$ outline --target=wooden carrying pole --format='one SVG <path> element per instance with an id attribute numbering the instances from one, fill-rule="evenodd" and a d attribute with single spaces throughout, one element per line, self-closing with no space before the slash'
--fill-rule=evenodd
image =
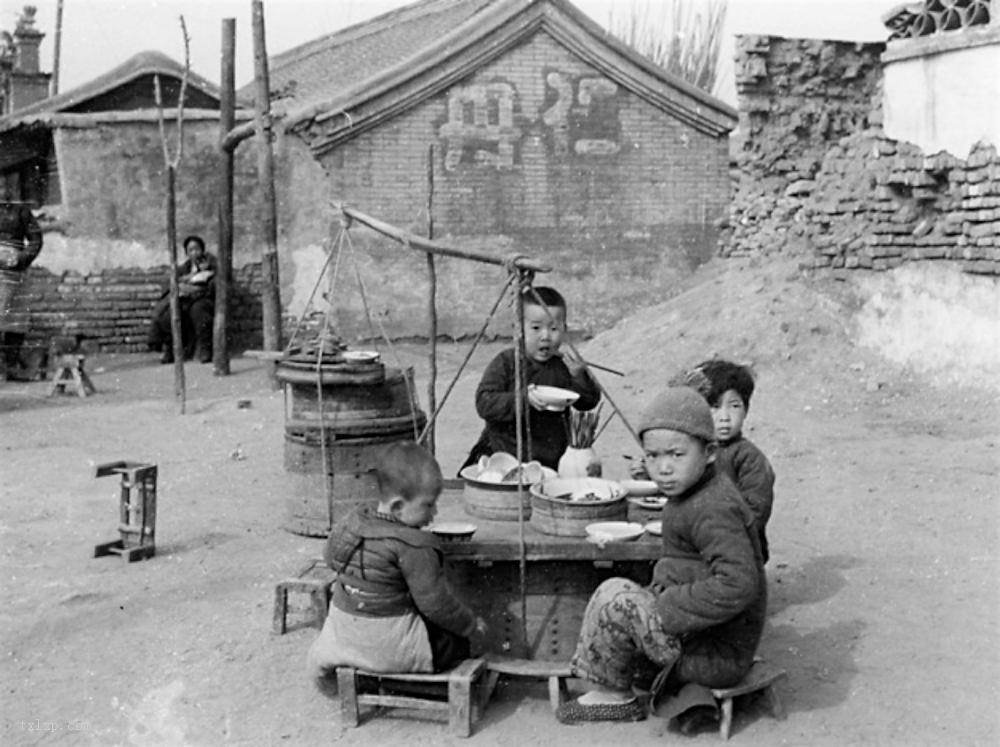
<path id="1" fill-rule="evenodd" d="M 505 265 L 508 259 L 476 251 L 451 246 L 410 233 L 347 206 L 334 202 L 334 207 L 350 218 L 410 248 L 438 255 L 471 260 L 501 266 Z M 515 256 L 511 260 L 515 268 L 532 272 L 551 272 L 551 266 L 522 256 Z"/>
<path id="2" fill-rule="evenodd" d="M 231 292 L 234 209 L 234 154 L 223 147 L 224 138 L 235 125 L 235 47 L 236 21 L 232 18 L 225 18 L 222 23 L 220 123 L 220 147 L 222 159 L 222 187 L 219 204 L 218 251 L 218 273 L 215 286 L 216 290 L 213 335 L 213 368 L 216 376 L 230 375 L 230 361 L 227 341 L 229 324 L 229 301 Z"/>
<path id="3" fill-rule="evenodd" d="M 281 323 L 277 244 L 277 224 L 272 141 L 273 122 L 270 107 L 270 99 L 263 5 L 262 0 L 252 0 L 256 96 L 256 115 L 259 150 L 258 155 L 259 182 L 261 197 L 261 218 L 263 225 L 264 245 L 262 259 L 262 292 L 263 344 L 266 351 L 281 351 Z M 268 362 L 268 375 L 273 387 L 277 388 L 276 363 Z"/>
<path id="4" fill-rule="evenodd" d="M 429 321 L 429 372 L 428 395 L 428 410 L 433 413 L 436 411 L 437 349 L 438 322 L 436 307 L 437 275 L 434 255 L 427 251 L 426 260 L 428 269 Z M 431 145 L 428 152 L 428 168 L 427 172 L 428 182 L 427 209 L 427 238 L 432 241 L 434 237 L 433 210 L 434 184 L 434 146 Z M 435 431 L 432 420 L 425 430 L 426 439 L 424 443 L 432 454 L 436 454 Z"/>

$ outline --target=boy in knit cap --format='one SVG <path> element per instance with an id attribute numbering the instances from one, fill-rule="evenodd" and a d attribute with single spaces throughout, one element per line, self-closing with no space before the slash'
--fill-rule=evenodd
<path id="1" fill-rule="evenodd" d="M 749 439 L 743 435 L 743 427 L 755 388 L 753 373 L 749 367 L 728 360 L 713 359 L 700 363 L 672 380 L 669 385 L 682 385 L 694 388 L 705 397 L 712 411 L 718 448 L 716 468 L 731 478 L 754 514 L 765 564 L 769 559 L 769 545 L 766 534 L 766 528 L 771 515 L 774 498 L 775 473 L 765 454 Z M 648 479 L 644 463 L 634 459 L 630 467 L 630 475 L 636 479 Z"/>
<path id="2" fill-rule="evenodd" d="M 592 683 L 594 689 L 558 708 L 556 717 L 565 724 L 595 721 L 639 721 L 647 715 L 630 688 L 639 667 L 660 667 L 651 707 L 656 706 L 659 695 L 677 695 L 684 708 L 699 707 L 680 716 L 679 727 L 686 733 L 708 710 L 715 719 L 715 702 L 707 688 L 732 687 L 749 672 L 764 624 L 767 595 L 763 561 L 752 514 L 730 479 L 718 473 L 714 463 L 717 451 L 712 413 L 705 399 L 690 387 L 671 387 L 654 398 L 642 414 L 639 429 L 647 471 L 667 500 L 662 517 L 663 557 L 654 565 L 653 581 L 647 588 L 623 578 L 610 579 L 597 588 L 588 604 L 571 667 L 575 675 Z"/>

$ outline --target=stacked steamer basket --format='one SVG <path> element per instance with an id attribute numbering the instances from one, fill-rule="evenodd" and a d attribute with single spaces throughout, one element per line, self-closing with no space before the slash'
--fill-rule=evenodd
<path id="1" fill-rule="evenodd" d="M 614 481 L 591 477 L 577 478 L 559 478 L 548 480 L 533 486 L 531 490 L 531 524 L 541 532 L 553 535 L 579 537 L 587 536 L 586 526 L 595 522 L 626 521 L 628 509 L 624 490 Z"/>
<path id="2" fill-rule="evenodd" d="M 374 470 L 377 453 L 390 442 L 415 440 L 426 423 L 426 415 L 419 409 L 411 370 L 386 369 L 376 354 L 355 353 L 334 349 L 333 353 L 323 354 L 321 363 L 315 351 L 289 356 L 278 363 L 277 376 L 284 386 L 286 403 L 284 466 L 292 480 L 287 506 L 286 528 L 294 533 L 320 537 L 328 536 L 332 524 L 360 503 L 375 503 L 378 499 L 378 486 Z"/>
<path id="3" fill-rule="evenodd" d="M 480 464 L 467 466 L 459 472 L 464 481 L 463 504 L 466 513 L 475 517 L 497 521 L 517 521 L 521 518 L 527 520 L 531 515 L 530 484 L 556 476 L 554 471 L 543 467 L 536 462 L 523 465 L 512 455 L 500 452 L 483 459 Z M 524 482 L 519 492 L 518 477 Z"/>

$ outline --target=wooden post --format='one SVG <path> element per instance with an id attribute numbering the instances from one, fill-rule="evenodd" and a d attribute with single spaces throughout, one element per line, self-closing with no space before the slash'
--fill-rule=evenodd
<path id="1" fill-rule="evenodd" d="M 167 238 L 170 261 L 169 285 L 172 341 L 174 360 L 174 370 L 175 396 L 179 404 L 179 412 L 183 415 L 186 409 L 186 387 L 184 363 L 184 354 L 177 269 L 176 195 L 176 166 L 170 162 L 167 166 Z"/>
<path id="2" fill-rule="evenodd" d="M 219 203 L 218 252 L 219 271 L 216 280 L 216 288 L 213 339 L 213 369 L 216 376 L 226 376 L 230 374 L 230 361 L 228 347 L 228 337 L 232 270 L 234 183 L 234 153 L 223 147 L 224 138 L 235 125 L 235 49 L 236 21 L 232 18 L 225 18 L 222 27 L 220 121 L 220 149 L 222 161 L 222 192 Z"/>
<path id="3" fill-rule="evenodd" d="M 264 17 L 262 0 L 252 0 L 255 69 L 257 134 L 259 141 L 258 164 L 264 244 L 262 256 L 262 281 L 263 343 L 265 351 L 279 351 L 281 347 L 281 317 L 277 249 L 277 226 L 272 139 L 273 124 L 271 115 L 267 56 L 266 51 Z M 279 385 L 276 373 L 277 365 L 276 360 L 265 363 L 272 387 L 277 389 Z"/>
<path id="4" fill-rule="evenodd" d="M 436 342 L 438 331 L 436 305 L 437 276 L 434 255 L 430 252 L 426 252 L 426 260 L 428 268 L 429 298 L 428 306 L 429 318 L 429 372 L 428 395 L 428 412 L 436 412 L 437 347 Z M 428 168 L 427 172 L 428 184 L 427 209 L 427 239 L 434 240 L 433 206 L 434 188 L 434 146 L 430 145 L 428 155 Z M 435 438 L 435 430 L 431 421 L 428 426 L 425 443 L 431 454 L 435 454 L 436 449 Z"/>
<path id="5" fill-rule="evenodd" d="M 63 0 L 58 0 L 57 6 L 54 43 L 54 49 L 53 70 L 51 80 L 50 96 L 56 96 L 59 92 L 59 81 L 61 61 L 61 47 L 63 16 L 63 12 L 64 4 Z"/>

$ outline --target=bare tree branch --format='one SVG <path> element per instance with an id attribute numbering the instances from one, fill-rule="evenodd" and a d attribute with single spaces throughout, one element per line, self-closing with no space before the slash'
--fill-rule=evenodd
<path id="1" fill-rule="evenodd" d="M 621 15 L 616 15 L 617 8 L 610 13 L 608 26 L 611 33 L 669 72 L 705 91 L 713 92 L 718 79 L 723 27 L 727 11 L 727 0 L 644 0 L 632 0 Z"/>

